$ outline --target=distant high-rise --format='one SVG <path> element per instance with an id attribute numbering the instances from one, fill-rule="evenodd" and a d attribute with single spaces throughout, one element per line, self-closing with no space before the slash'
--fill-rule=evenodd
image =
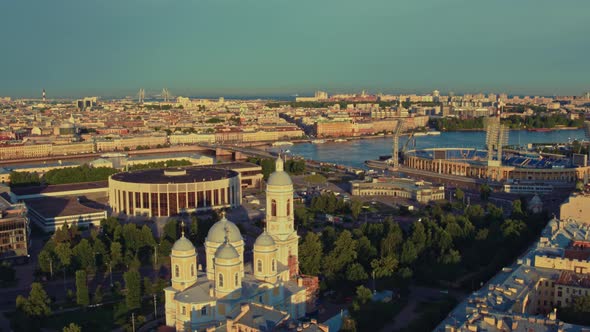
<path id="1" fill-rule="evenodd" d="M 46 99 L 46 92 L 44 88 L 42 91 L 42 99 L 45 103 Z"/>
<path id="2" fill-rule="evenodd" d="M 138 103 L 140 103 L 140 104 L 144 102 L 145 96 L 145 90 L 142 88 L 141 88 L 138 93 Z"/>

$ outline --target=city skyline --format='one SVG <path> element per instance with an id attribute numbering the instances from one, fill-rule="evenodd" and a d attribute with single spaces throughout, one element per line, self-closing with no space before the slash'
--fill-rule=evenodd
<path id="1" fill-rule="evenodd" d="M 259 0 L 255 2 L 229 1 L 125 1 L 103 1 L 98 4 L 63 1 L 48 3 L 37 1 L 33 4 L 11 1 L 0 4 L 0 29 L 10 32 L 11 49 L 1 55 L 0 95 L 19 97 L 38 97 L 45 87 L 49 98 L 91 95 L 115 96 L 136 95 L 138 88 L 159 91 L 166 86 L 174 95 L 209 96 L 282 96 L 311 94 L 318 89 L 336 93 L 366 90 L 375 93 L 427 93 L 435 89 L 465 93 L 490 92 L 529 95 L 580 95 L 588 90 L 589 65 L 584 56 L 590 49 L 585 37 L 590 30 L 583 13 L 590 9 L 590 3 L 574 0 L 562 2 L 536 1 L 477 3 L 462 1 L 435 1 L 407 2 L 373 1 L 361 3 L 351 1 L 297 2 Z"/>

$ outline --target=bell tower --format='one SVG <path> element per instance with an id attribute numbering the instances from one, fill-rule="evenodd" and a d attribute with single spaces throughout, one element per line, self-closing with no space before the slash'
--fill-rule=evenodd
<path id="1" fill-rule="evenodd" d="M 294 226 L 293 199 L 293 184 L 289 175 L 284 169 L 284 163 L 279 154 L 275 164 L 275 171 L 268 177 L 266 192 L 266 227 L 268 235 L 273 239 L 276 245 L 277 251 L 276 257 L 279 264 L 292 270 L 298 271 L 297 265 L 298 247 L 298 236 Z"/>

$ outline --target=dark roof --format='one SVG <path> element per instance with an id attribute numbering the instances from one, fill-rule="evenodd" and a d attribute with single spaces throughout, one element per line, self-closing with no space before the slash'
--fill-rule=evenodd
<path id="1" fill-rule="evenodd" d="M 52 218 L 62 216 L 68 216 L 100 212 L 104 211 L 105 205 L 102 210 L 99 203 L 91 204 L 96 206 L 96 208 L 85 205 L 79 202 L 77 197 L 44 197 L 44 198 L 25 200 L 27 207 L 31 210 L 33 210 L 43 217 L 46 218 Z"/>
<path id="2" fill-rule="evenodd" d="M 61 192 L 77 190 L 93 189 L 98 188 L 108 188 L 108 181 L 98 181 L 96 182 L 89 182 L 68 184 L 58 185 L 34 186 L 20 187 L 15 187 L 11 188 L 11 191 L 18 196 L 27 195 L 46 193 Z"/>
<path id="3" fill-rule="evenodd" d="M 230 178 L 238 176 L 237 172 L 230 170 L 208 167 L 189 167 L 185 168 L 163 169 L 150 169 L 119 173 L 112 175 L 112 179 L 118 181 L 136 183 L 158 184 L 173 183 L 190 183 L 197 182 L 212 181 Z M 185 173 L 180 175 L 166 175 L 165 172 L 182 172 L 184 169 Z"/>
<path id="4" fill-rule="evenodd" d="M 245 168 L 252 168 L 256 167 L 261 169 L 261 166 L 258 165 L 253 163 L 247 162 L 241 162 L 237 161 L 239 162 L 231 162 L 216 164 L 215 167 L 226 169 L 237 170 Z"/>

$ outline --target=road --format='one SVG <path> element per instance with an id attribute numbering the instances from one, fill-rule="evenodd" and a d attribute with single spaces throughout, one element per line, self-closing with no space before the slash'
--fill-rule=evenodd
<path id="1" fill-rule="evenodd" d="M 459 302 L 465 298 L 467 294 L 457 291 L 452 290 L 447 293 L 443 293 L 440 289 L 414 286 L 410 286 L 409 300 L 405 307 L 397 314 L 393 321 L 386 325 L 381 331 L 386 332 L 395 331 L 406 327 L 415 319 L 419 316 L 419 312 L 416 312 L 416 307 L 422 302 L 426 302 L 441 299 L 449 295 L 455 298 Z"/>

